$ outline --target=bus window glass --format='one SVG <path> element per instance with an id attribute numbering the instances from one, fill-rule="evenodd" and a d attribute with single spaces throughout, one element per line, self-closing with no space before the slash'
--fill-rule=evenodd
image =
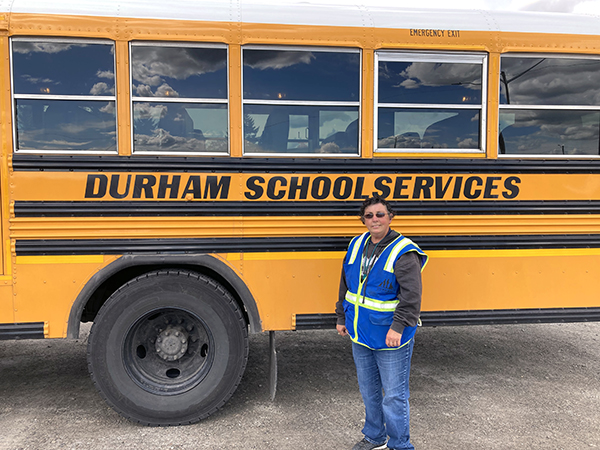
<path id="1" fill-rule="evenodd" d="M 548 110 L 515 110 L 503 109 L 500 113 L 500 139 L 499 148 L 501 154 L 538 155 L 600 155 L 599 129 L 600 125 L 600 112 L 596 111 Z"/>
<path id="2" fill-rule="evenodd" d="M 380 108 L 378 119 L 378 148 L 390 149 L 397 148 L 446 149 L 450 148 L 467 149 L 479 149 L 480 110 L 428 109 L 402 109 Z"/>
<path id="3" fill-rule="evenodd" d="M 358 142 L 358 108 L 308 106 L 246 105 L 244 119 L 246 152 L 252 153 L 275 152 L 299 153 L 346 154 L 356 154 Z"/>
<path id="4" fill-rule="evenodd" d="M 358 154 L 358 124 L 360 99 L 360 53 L 354 50 L 292 49 L 243 48 L 244 150 L 246 154 L 274 153 L 315 154 Z"/>
<path id="5" fill-rule="evenodd" d="M 135 137 L 134 146 L 137 151 L 163 151 L 196 152 L 215 152 L 220 153 L 227 152 L 227 127 L 228 121 L 226 105 L 213 104 L 177 103 L 168 102 L 164 103 L 135 102 L 134 107 L 134 123 Z"/>
<path id="6" fill-rule="evenodd" d="M 358 53 L 310 51 L 245 49 L 243 53 L 244 73 L 244 99 L 315 101 L 359 101 L 360 91 L 360 58 Z"/>
<path id="7" fill-rule="evenodd" d="M 15 38 L 11 41 L 12 56 L 15 140 L 15 151 L 92 152 L 117 152 L 117 133 L 116 116 L 114 44 L 109 42 L 80 40 L 71 42 L 63 40 L 24 38 Z"/>
<path id="8" fill-rule="evenodd" d="M 501 104 L 522 105 L 600 105 L 600 60 L 594 59 L 547 57 L 507 57 L 501 58 L 501 71 L 500 82 Z"/>
<path id="9" fill-rule="evenodd" d="M 376 152 L 419 151 L 482 152 L 483 146 L 482 131 L 485 127 L 485 99 L 481 93 L 485 91 L 486 55 L 467 53 L 463 54 L 451 53 L 381 51 L 376 53 L 377 62 L 376 115 Z"/>
<path id="10" fill-rule="evenodd" d="M 13 74 L 14 92 L 18 94 L 63 95 L 99 96 L 114 95 L 115 80 L 114 71 L 114 45 L 106 45 L 79 43 L 20 41 L 16 39 L 13 43 Z"/>
<path id="11" fill-rule="evenodd" d="M 158 152 L 181 153 L 195 152 L 210 153 L 228 153 L 228 134 L 227 49 L 220 45 L 207 45 L 152 43 L 131 43 L 133 122 L 133 152 Z"/>
<path id="12" fill-rule="evenodd" d="M 72 100 L 16 99 L 16 145 L 19 150 L 61 150 L 72 151 L 85 150 L 114 151 L 116 147 L 115 118 L 115 102 L 79 101 Z"/>
<path id="13" fill-rule="evenodd" d="M 536 55 L 503 55 L 501 59 L 500 82 L 499 155 L 526 155 L 579 156 L 600 155 L 600 59 L 549 55 L 544 56 Z"/>
<path id="14" fill-rule="evenodd" d="M 132 79 L 132 93 L 134 97 L 218 98 L 227 99 L 227 50 L 223 48 L 148 46 L 134 45 L 131 49 Z"/>
<path id="15" fill-rule="evenodd" d="M 481 64 L 438 63 L 430 62 L 399 62 L 379 61 L 379 102 L 381 103 L 474 104 L 481 104 L 481 92 L 482 68 Z"/>

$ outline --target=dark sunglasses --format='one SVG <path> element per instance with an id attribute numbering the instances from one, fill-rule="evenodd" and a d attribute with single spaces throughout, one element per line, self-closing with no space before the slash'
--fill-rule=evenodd
<path id="1" fill-rule="evenodd" d="M 378 213 L 377 211 L 375 215 L 377 218 L 381 218 L 385 217 L 388 213 L 386 213 L 379 211 Z M 364 220 L 365 219 L 372 219 L 374 216 L 374 214 L 372 213 L 367 213 L 363 215 Z"/>

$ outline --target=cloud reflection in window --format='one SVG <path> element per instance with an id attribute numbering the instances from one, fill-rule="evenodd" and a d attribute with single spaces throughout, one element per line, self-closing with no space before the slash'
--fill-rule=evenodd
<path id="1" fill-rule="evenodd" d="M 222 48 L 175 47 L 158 46 L 132 45 L 132 59 L 133 95 L 137 97 L 172 97 L 195 98 L 227 98 L 227 81 L 226 77 L 227 63 L 227 50 Z"/>

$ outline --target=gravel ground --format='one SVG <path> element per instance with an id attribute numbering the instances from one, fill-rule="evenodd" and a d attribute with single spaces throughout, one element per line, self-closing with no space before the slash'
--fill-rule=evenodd
<path id="1" fill-rule="evenodd" d="M 0 341 L 0 449 L 24 449 L 178 449 L 350 449 L 361 437 L 363 410 L 352 360 L 350 342 L 331 331 L 277 333 L 279 368 L 278 392 L 274 402 L 270 401 L 268 389 L 268 334 L 251 335 L 249 364 L 239 388 L 223 409 L 198 424 L 183 427 L 149 428 L 128 422 L 107 406 L 96 391 L 87 373 L 85 326 L 80 340 Z M 423 328 L 418 331 L 413 360 L 411 386 L 412 440 L 418 450 L 590 449 L 600 447 L 600 323 L 528 325 Z"/>

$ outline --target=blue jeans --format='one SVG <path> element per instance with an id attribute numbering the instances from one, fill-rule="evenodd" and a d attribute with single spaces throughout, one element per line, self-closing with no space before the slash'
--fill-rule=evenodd
<path id="1" fill-rule="evenodd" d="M 353 354 L 356 367 L 359 386 L 365 407 L 365 425 L 362 431 L 368 441 L 374 444 L 383 444 L 389 435 L 388 448 L 396 450 L 405 449 L 415 449 L 410 442 L 409 421 L 409 380 L 411 359 L 414 345 L 414 338 L 409 343 L 397 350 L 372 350 L 359 344 L 353 343 Z"/>

